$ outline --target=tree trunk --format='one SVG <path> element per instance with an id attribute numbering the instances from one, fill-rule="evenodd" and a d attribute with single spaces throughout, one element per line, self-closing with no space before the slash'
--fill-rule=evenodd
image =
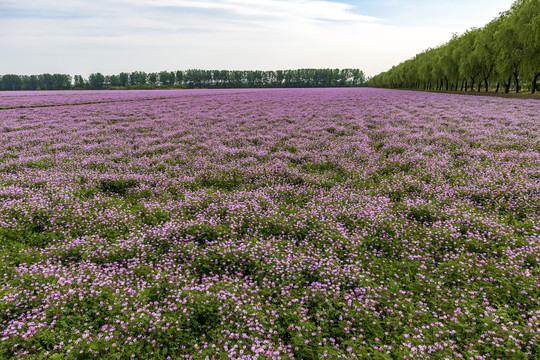
<path id="1" fill-rule="evenodd" d="M 482 83 L 480 80 L 478 84 L 478 88 L 477 92 L 480 92 L 481 91 L 481 87 Z"/>
<path id="2" fill-rule="evenodd" d="M 461 84 L 461 88 L 460 91 L 462 92 L 464 87 L 465 79 L 463 79 Z"/>
<path id="3" fill-rule="evenodd" d="M 512 75 L 509 75 L 508 81 L 505 85 L 505 93 L 508 94 L 510 90 L 510 86 L 512 78 Z"/>
<path id="4" fill-rule="evenodd" d="M 488 80 L 492 73 L 494 68 L 494 64 L 493 66 L 492 64 L 488 72 L 484 72 L 482 76 L 484 80 L 485 84 L 485 91 L 486 93 L 489 92 L 489 82 Z M 480 90 L 479 91 L 480 93 Z"/>
<path id="5" fill-rule="evenodd" d="M 516 93 L 519 93 L 520 89 L 519 77 L 517 72 L 514 72 L 514 76 L 516 89 Z"/>
<path id="6" fill-rule="evenodd" d="M 540 72 L 536 74 L 535 73 L 534 79 L 533 77 L 531 92 L 534 94 L 536 91 L 537 87 L 537 83 L 538 79 L 540 76 Z"/>
<path id="7" fill-rule="evenodd" d="M 471 92 L 472 92 L 474 88 L 475 80 L 474 78 L 471 78 Z"/>
<path id="8" fill-rule="evenodd" d="M 496 93 L 498 93 L 500 86 L 500 82 L 497 82 Z"/>

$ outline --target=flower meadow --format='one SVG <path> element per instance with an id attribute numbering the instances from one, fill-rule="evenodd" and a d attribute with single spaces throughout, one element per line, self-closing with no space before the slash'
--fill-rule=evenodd
<path id="1" fill-rule="evenodd" d="M 204 90 L 1 93 L 0 103 L 0 358 L 8 359 L 539 359 L 540 347 L 540 101 L 529 100 L 360 88 L 324 89 Z"/>

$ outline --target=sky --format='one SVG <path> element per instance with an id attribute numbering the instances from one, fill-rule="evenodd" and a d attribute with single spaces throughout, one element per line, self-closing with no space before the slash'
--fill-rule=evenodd
<path id="1" fill-rule="evenodd" d="M 91 73 L 116 74 L 120 72 L 201 69 L 247 70 L 279 70 L 303 68 L 359 68 L 370 77 L 380 73 L 428 48 L 445 44 L 454 33 L 460 34 L 473 27 L 482 27 L 501 12 L 509 9 L 514 0 L 196 0 L 0 0 L 0 74 L 23 74 L 60 73 L 87 76 Z"/>

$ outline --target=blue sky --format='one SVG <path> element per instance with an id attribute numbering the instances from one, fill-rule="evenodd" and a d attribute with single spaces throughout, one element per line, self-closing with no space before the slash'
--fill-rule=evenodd
<path id="1" fill-rule="evenodd" d="M 379 73 L 429 47 L 434 47 L 446 42 L 454 32 L 459 34 L 472 27 L 481 27 L 503 11 L 510 8 L 513 0 L 408 0 L 102 0 L 0 0 L 0 74 L 15 73 L 19 74 L 62 73 L 87 75 L 93 72 L 112 74 L 124 71 L 141 71 L 180 70 L 193 68 L 212 69 L 251 69 L 270 70 L 312 67 L 319 68 L 360 68 L 371 76 Z"/>

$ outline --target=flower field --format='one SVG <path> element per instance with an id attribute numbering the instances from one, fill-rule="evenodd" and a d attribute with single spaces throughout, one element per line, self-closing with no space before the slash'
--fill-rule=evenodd
<path id="1" fill-rule="evenodd" d="M 360 88 L 330 89 L 212 90 L 85 92 L 0 92 L 0 359 L 357 359 L 540 359 L 540 101 Z"/>

